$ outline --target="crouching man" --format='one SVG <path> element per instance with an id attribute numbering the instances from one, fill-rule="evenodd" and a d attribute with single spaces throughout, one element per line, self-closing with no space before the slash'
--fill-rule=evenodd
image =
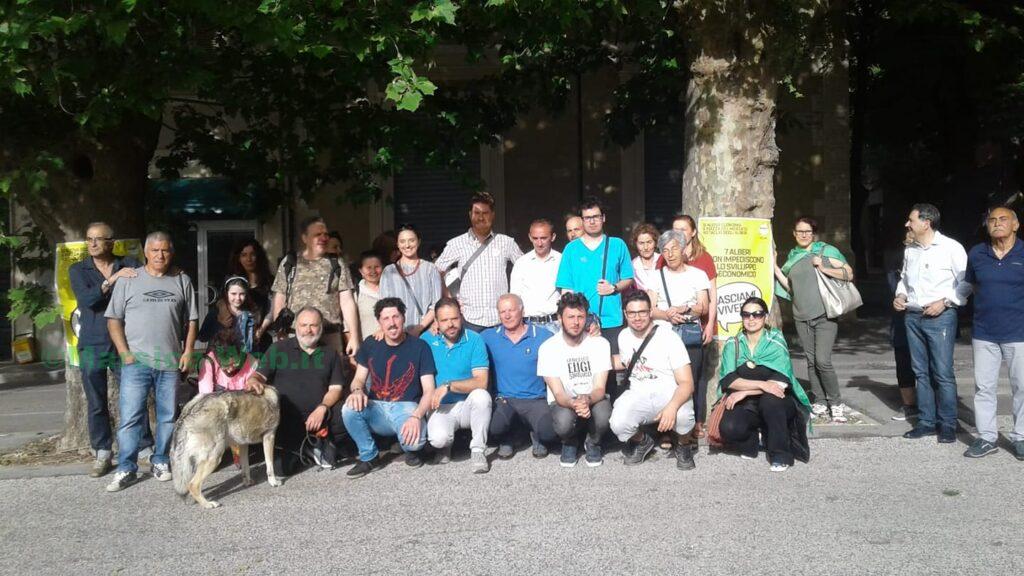
<path id="1" fill-rule="evenodd" d="M 315 465 L 328 469 L 335 467 L 336 449 L 344 439 L 345 431 L 338 409 L 343 393 L 344 373 L 340 358 L 334 349 L 321 343 L 323 331 L 323 316 L 317 308 L 309 306 L 300 309 L 294 322 L 295 336 L 273 343 L 261 360 L 257 369 L 246 383 L 246 390 L 261 395 L 265 384 L 273 385 L 279 394 L 281 419 L 276 434 L 276 456 L 281 462 L 275 469 L 283 475 L 294 474 L 304 443 Z M 308 434 L 317 440 L 303 443 Z M 323 431 L 327 432 L 328 439 L 319 439 Z"/>
<path id="2" fill-rule="evenodd" d="M 586 438 L 584 442 L 586 464 L 593 468 L 603 463 L 601 440 L 608 428 L 612 405 L 606 394 L 606 385 L 611 365 L 610 345 L 602 336 L 590 336 L 585 329 L 589 303 L 582 293 L 565 293 L 560 298 L 557 309 L 561 330 L 542 344 L 538 352 L 538 374 L 544 378 L 548 388 L 548 401 L 551 406 L 553 426 L 562 442 L 560 465 L 564 467 L 575 467 L 580 439 L 585 432 Z"/>
<path id="3" fill-rule="evenodd" d="M 690 433 L 695 423 L 692 396 L 694 388 L 687 352 L 681 339 L 671 330 L 660 329 L 652 322 L 650 298 L 643 292 L 633 292 L 625 298 L 625 314 L 629 329 L 621 331 L 618 338 L 620 355 L 630 387 L 617 399 L 611 415 L 610 426 L 613 433 L 624 443 L 624 463 L 628 465 L 640 464 L 655 446 L 655 439 L 639 427 L 656 423 L 659 432 L 674 431 L 680 435 Z M 695 468 L 691 446 L 680 444 L 676 449 L 677 469 L 688 470 Z"/>
<path id="4" fill-rule="evenodd" d="M 426 441 L 426 415 L 429 410 L 435 385 L 435 364 L 428 344 L 418 338 L 408 336 L 404 330 L 406 306 L 399 298 L 390 297 L 381 299 L 375 304 L 374 311 L 384 338 L 379 342 L 371 336 L 365 340 L 356 357 L 357 364 L 356 373 L 351 385 L 351 393 L 342 412 L 345 426 L 358 448 L 358 463 L 346 473 L 350 478 L 359 478 L 371 472 L 376 465 L 378 450 L 373 434 L 380 436 L 397 436 L 409 466 L 418 467 L 423 465 L 419 453 Z"/>
<path id="5" fill-rule="evenodd" d="M 437 385 L 431 403 L 433 411 L 427 425 L 429 442 L 438 452 L 438 463 L 448 463 L 456 429 L 470 429 L 472 436 L 470 445 L 473 474 L 489 472 L 489 465 L 485 453 L 493 403 L 488 392 L 489 359 L 482 336 L 464 328 L 458 301 L 444 296 L 435 304 L 434 311 L 439 330 L 437 335 L 425 330 L 421 338 L 429 344 L 437 371 Z"/>

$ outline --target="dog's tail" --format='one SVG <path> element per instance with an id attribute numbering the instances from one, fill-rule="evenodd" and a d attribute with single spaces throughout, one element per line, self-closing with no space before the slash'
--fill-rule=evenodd
<path id="1" fill-rule="evenodd" d="M 183 425 L 184 419 L 180 419 L 176 422 L 173 434 L 170 458 L 175 492 L 182 496 L 188 495 L 188 486 L 195 472 L 195 463 L 194 458 L 190 457 L 187 445 L 189 438 L 187 427 Z"/>

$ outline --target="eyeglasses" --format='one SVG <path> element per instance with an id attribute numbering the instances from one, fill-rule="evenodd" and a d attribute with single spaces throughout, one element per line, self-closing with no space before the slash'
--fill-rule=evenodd
<path id="1" fill-rule="evenodd" d="M 644 317 L 650 315 L 651 311 L 649 310 L 625 311 L 626 317 L 631 318 L 637 318 Z"/>
<path id="2" fill-rule="evenodd" d="M 794 230 L 794 233 L 798 235 L 811 235 L 815 232 L 812 230 Z"/>
<path id="3" fill-rule="evenodd" d="M 85 242 L 92 244 L 99 244 L 111 241 L 114 238 L 106 237 L 87 237 Z"/>
<path id="4" fill-rule="evenodd" d="M 768 314 L 764 311 L 761 310 L 753 312 L 741 311 L 740 314 L 741 318 L 745 319 L 752 318 L 760 319 L 765 317 Z"/>
<path id="5" fill-rule="evenodd" d="M 582 216 L 583 221 L 598 221 L 604 218 L 604 214 L 598 214 L 596 215 Z"/>

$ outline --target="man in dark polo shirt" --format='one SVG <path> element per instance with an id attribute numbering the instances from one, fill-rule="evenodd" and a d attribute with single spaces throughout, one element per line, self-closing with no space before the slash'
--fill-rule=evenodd
<path id="1" fill-rule="evenodd" d="M 330 441 L 318 443 L 321 451 L 312 455 L 317 465 L 328 469 L 334 466 L 336 448 L 345 435 L 339 403 L 343 394 L 343 372 L 340 358 L 334 349 L 320 344 L 320 338 L 323 332 L 323 316 L 317 308 L 305 307 L 300 309 L 295 321 L 295 336 L 272 344 L 261 361 L 257 370 L 247 382 L 247 390 L 260 395 L 265 384 L 273 385 L 279 393 L 281 417 L 276 436 L 276 446 L 286 475 L 294 470 L 297 455 L 307 434 L 315 434 L 326 427 Z"/>
<path id="2" fill-rule="evenodd" d="M 975 297 L 975 309 L 972 340 L 976 386 L 974 405 L 978 437 L 963 455 L 967 457 L 979 458 L 997 451 L 998 430 L 996 416 L 999 373 L 1004 359 L 1007 364 L 1012 397 L 1013 429 L 1008 435 L 1012 444 L 1014 456 L 1019 460 L 1024 460 L 1024 295 L 1024 244 L 1016 237 L 1020 225 L 1016 213 L 1006 206 L 991 209 L 985 221 L 991 242 L 977 244 L 969 251 L 965 281 L 973 286 Z"/>

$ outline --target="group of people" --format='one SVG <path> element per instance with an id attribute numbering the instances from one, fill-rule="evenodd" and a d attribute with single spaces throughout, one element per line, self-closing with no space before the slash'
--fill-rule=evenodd
<path id="1" fill-rule="evenodd" d="M 273 384 L 282 402 L 277 438 L 280 470 L 293 469 L 301 460 L 332 469 L 348 444 L 354 444 L 356 462 L 347 475 L 360 478 L 377 467 L 382 449 L 403 452 L 408 465 L 420 466 L 428 443 L 440 462 L 448 462 L 458 429 L 469 430 L 472 472 L 488 472 L 487 445 L 497 445 L 497 458 L 511 458 L 522 440 L 540 458 L 558 444 L 561 466 L 601 465 L 608 431 L 624 443 L 623 462 L 639 465 L 659 443 L 673 450 L 679 469 L 694 468 L 694 440 L 706 435 L 707 405 L 702 356 L 715 335 L 716 270 L 690 216 L 678 216 L 664 233 L 646 223 L 635 227 L 630 243 L 604 233 L 605 211 L 597 199 L 586 200 L 564 224 L 568 242 L 563 252 L 552 249 L 557 234 L 551 221 L 536 219 L 528 230 L 533 249 L 524 255 L 513 238 L 493 231 L 494 200 L 480 192 L 470 199 L 469 231 L 450 240 L 433 263 L 421 257 L 420 235 L 412 224 L 398 227 L 394 253 L 364 252 L 354 264 L 360 278 L 357 283 L 322 219 L 312 218 L 301 225 L 302 252 L 286 254 L 272 276 L 266 254 L 255 240 L 237 247 L 221 294 L 200 326 L 192 283 L 186 274 L 172 266 L 173 245 L 166 233 L 150 233 L 145 242 L 146 265 L 112 255 L 113 230 L 102 222 L 87 231 L 90 258 L 72 267 L 71 278 L 82 311 L 79 347 L 90 412 L 90 433 L 97 456 L 92 475 L 101 477 L 112 468 L 110 422 L 106 409 L 106 369 L 120 359 L 121 381 L 118 469 L 107 490 L 118 491 L 136 481 L 138 450 L 152 444 L 151 469 L 158 481 L 171 478 L 167 455 L 174 418 L 174 391 L 181 373 L 198 368 L 198 393 L 245 389 L 255 394 Z M 1024 262 L 1014 241 L 1018 223 L 1011 209 L 996 209 L 988 221 L 993 243 L 973 249 L 967 266 L 958 260 L 964 249 L 936 231 L 938 210 L 918 204 L 907 225 L 912 234 L 893 307 L 904 311 L 916 386 L 917 421 L 908 438 L 935 433 L 945 442 L 957 421 L 951 355 L 956 313 L 972 285 L 976 294 L 975 355 L 979 376 L 979 434 L 967 455 L 994 451 L 994 387 L 1001 357 L 1010 360 L 1015 414 L 1024 418 L 1023 363 L 1013 361 L 1019 318 L 1007 286 L 1024 287 Z M 851 282 L 854 274 L 840 250 L 817 240 L 817 222 L 801 217 L 792 231 L 797 245 L 775 270 L 782 297 L 789 298 L 809 368 L 809 395 L 795 377 L 782 331 L 767 325 L 769 305 L 757 297 L 742 303 L 743 331 L 723 344 L 716 395 L 725 408 L 719 427 L 721 442 L 745 458 L 756 458 L 763 446 L 772 471 L 808 458 L 807 419 L 823 415 L 842 423 L 847 411 L 830 358 L 839 325 L 827 315 L 816 283 L 818 273 Z M 155 437 L 149 437 L 145 394 L 156 390 Z M 193 367 L 195 341 L 207 341 L 207 351 Z M 1018 457 L 1024 457 L 1024 434 L 1017 434 Z"/>

